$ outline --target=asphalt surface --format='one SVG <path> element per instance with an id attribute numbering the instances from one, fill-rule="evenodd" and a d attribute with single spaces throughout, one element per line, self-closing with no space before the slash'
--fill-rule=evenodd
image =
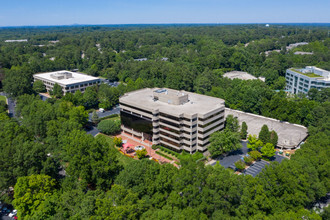
<path id="1" fill-rule="evenodd" d="M 116 106 L 116 107 L 108 111 L 101 112 L 97 112 L 97 115 L 100 117 L 98 118 L 103 118 L 108 116 L 111 115 L 116 114 L 120 114 L 120 110 L 119 106 Z M 96 128 L 98 127 L 92 126 L 91 128 L 87 129 L 86 128 L 86 133 L 89 134 L 90 134 L 95 137 L 100 131 Z M 92 113 L 89 113 L 89 122 L 91 122 Z"/>
<path id="2" fill-rule="evenodd" d="M 6 93 L 2 92 L 1 91 L 0 95 L 5 96 L 7 97 L 8 106 L 9 114 L 10 117 L 15 117 L 16 115 L 15 109 L 16 105 L 15 99 L 14 101 L 12 98 L 9 98 Z"/>
<path id="3" fill-rule="evenodd" d="M 237 161 L 246 155 L 248 151 L 247 145 L 247 141 L 242 141 L 241 143 L 243 147 L 240 149 L 229 153 L 228 155 L 224 156 L 220 156 L 214 160 L 219 161 L 220 165 L 221 165 L 226 168 L 228 168 Z M 215 162 L 214 164 L 211 165 L 215 165 Z"/>
<path id="4" fill-rule="evenodd" d="M 101 112 L 97 112 L 97 114 L 99 118 L 103 118 L 109 116 L 109 115 L 118 114 L 120 113 L 120 108 L 118 107 L 116 107 L 108 111 Z M 89 120 L 91 123 L 92 114 L 93 113 L 89 113 Z"/>
<path id="5" fill-rule="evenodd" d="M 247 141 L 241 141 L 241 143 L 243 147 L 240 149 L 229 153 L 228 155 L 224 156 L 220 156 L 214 160 L 216 160 L 217 161 L 212 164 L 210 165 L 215 165 L 218 161 L 223 167 L 228 168 L 230 168 L 235 170 L 236 168 L 234 164 L 237 161 L 241 159 L 242 159 L 242 161 L 244 156 L 248 155 Z M 255 177 L 256 175 L 260 173 L 265 166 L 269 164 L 270 163 L 262 160 L 255 163 L 249 168 L 244 171 L 245 174 L 251 175 Z M 272 162 L 276 161 L 280 163 L 286 158 L 280 155 L 276 154 L 274 157 L 270 158 L 270 162 Z"/>

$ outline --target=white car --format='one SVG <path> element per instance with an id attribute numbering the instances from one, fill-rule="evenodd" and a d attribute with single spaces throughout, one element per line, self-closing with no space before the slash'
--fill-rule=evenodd
<path id="1" fill-rule="evenodd" d="M 8 216 L 12 218 L 17 214 L 17 210 L 13 210 Z"/>

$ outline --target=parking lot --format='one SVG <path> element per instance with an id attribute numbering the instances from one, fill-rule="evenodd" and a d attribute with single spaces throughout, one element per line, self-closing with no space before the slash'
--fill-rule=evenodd
<path id="1" fill-rule="evenodd" d="M 228 153 L 230 154 L 220 156 L 213 161 L 210 165 L 214 166 L 218 161 L 220 165 L 221 165 L 226 168 L 230 168 L 236 171 L 235 162 L 239 160 L 243 160 L 243 157 L 247 155 L 249 150 L 247 147 L 247 141 L 241 141 L 242 147 L 241 149 Z M 264 161 L 265 160 L 258 161 L 256 162 L 244 171 L 243 173 L 247 175 L 251 175 L 254 177 L 261 172 L 264 167 L 272 162 L 276 161 L 280 163 L 286 158 L 276 153 L 275 157 L 270 158 L 270 162 Z"/>

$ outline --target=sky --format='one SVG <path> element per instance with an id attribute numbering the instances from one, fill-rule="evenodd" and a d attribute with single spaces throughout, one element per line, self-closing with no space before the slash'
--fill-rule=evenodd
<path id="1" fill-rule="evenodd" d="M 54 25 L 91 24 L 152 24 L 175 23 L 330 23 L 330 0 L 0 0 L 0 26 L 21 26 Z"/>

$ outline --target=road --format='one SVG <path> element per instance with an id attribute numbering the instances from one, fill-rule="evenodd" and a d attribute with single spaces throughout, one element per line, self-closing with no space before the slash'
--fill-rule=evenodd
<path id="1" fill-rule="evenodd" d="M 97 112 L 97 113 L 99 117 L 99 118 L 103 118 L 108 116 L 111 115 L 116 114 L 120 114 L 120 110 L 119 106 L 116 106 L 116 107 L 108 111 L 101 112 Z M 93 125 L 90 129 L 86 129 L 87 134 L 90 134 L 95 137 L 99 132 L 99 130 L 94 126 Z M 89 113 L 89 122 L 91 122 L 92 113 Z"/>
<path id="2" fill-rule="evenodd" d="M 5 96 L 7 97 L 8 106 L 9 114 L 10 117 L 14 117 L 16 116 L 15 109 L 16 104 L 15 100 L 11 99 L 13 98 L 8 98 L 8 97 L 6 93 L 2 92 L 1 91 L 0 95 Z"/>
<path id="3" fill-rule="evenodd" d="M 97 114 L 99 118 L 103 118 L 109 116 L 109 115 L 118 114 L 120 113 L 120 109 L 118 106 L 108 111 L 101 112 L 97 112 Z M 92 114 L 93 113 L 89 113 L 89 120 L 91 123 Z"/>

